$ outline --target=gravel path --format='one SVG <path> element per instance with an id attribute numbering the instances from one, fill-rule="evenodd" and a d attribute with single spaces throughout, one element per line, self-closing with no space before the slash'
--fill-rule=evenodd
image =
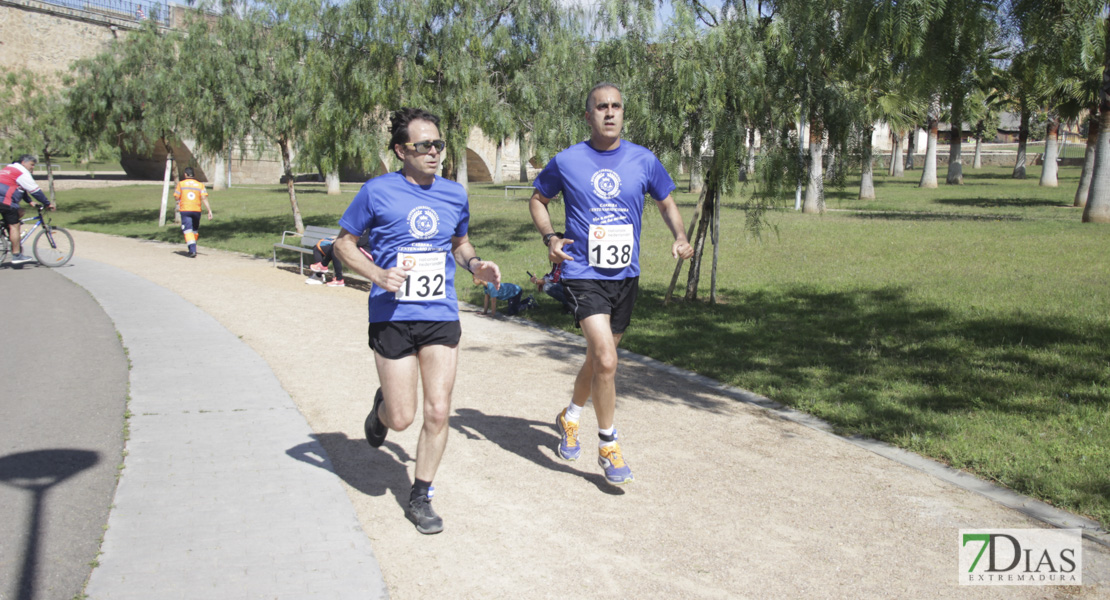
<path id="1" fill-rule="evenodd" d="M 959 528 L 1022 528 L 1043 526 L 987 499 L 881 457 L 830 434 L 805 427 L 663 370 L 625 360 L 618 374 L 618 419 L 623 447 L 637 481 L 620 489 L 607 486 L 590 452 L 574 464 L 557 458 L 552 418 L 566 402 L 585 348 L 580 341 L 509 319 L 486 319 L 467 304 L 462 307 L 463 336 L 448 448 L 436 481 L 436 506 L 447 526 L 444 534 L 423 537 L 403 516 L 401 502 L 410 487 L 418 426 L 390 435 L 382 449 L 370 449 L 361 430 L 377 383 L 370 350 L 366 347 L 366 290 L 306 285 L 295 269 L 273 268 L 268 261 L 203 247 L 195 261 L 181 256 L 181 246 L 74 231 L 78 260 L 85 257 L 117 266 L 173 290 L 217 319 L 256 350 L 270 365 L 328 452 L 373 546 L 392 598 L 766 598 L 981 598 L 1108 597 L 1110 561 L 1104 547 L 1085 542 L 1083 588 L 959 586 L 956 579 Z M 588 407 L 581 422 L 587 449 L 596 424 Z"/>

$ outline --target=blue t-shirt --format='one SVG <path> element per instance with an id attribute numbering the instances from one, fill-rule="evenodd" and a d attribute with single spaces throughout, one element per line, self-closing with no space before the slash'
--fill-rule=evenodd
<path id="1" fill-rule="evenodd" d="M 378 176 L 364 184 L 338 223 L 349 232 L 361 232 L 369 228 L 369 244 L 374 250 L 374 260 L 379 267 L 386 269 L 403 265 L 412 267 L 405 283 L 396 295 L 374 285 L 369 296 L 369 321 L 458 321 L 458 306 L 454 282 L 455 264 L 452 252 L 452 238 L 467 235 L 469 219 L 468 199 L 464 188 L 456 182 L 437 177 L 430 186 L 422 186 L 409 182 L 399 171 Z"/>
<path id="2" fill-rule="evenodd" d="M 501 283 L 499 289 L 492 283 L 488 283 L 484 285 L 486 295 L 499 300 L 507 300 L 522 293 L 522 288 L 518 285 L 510 283 Z"/>
<path id="3" fill-rule="evenodd" d="M 597 151 L 587 142 L 582 142 L 560 152 L 546 165 L 534 182 L 535 189 L 546 198 L 553 198 L 562 191 L 566 215 L 565 237 L 575 243 L 563 246 L 563 250 L 575 260 L 563 262 L 563 277 L 567 279 L 619 280 L 640 275 L 639 243 L 645 194 L 649 194 L 657 201 L 665 200 L 677 186 L 652 151 L 623 139 L 615 150 Z"/>

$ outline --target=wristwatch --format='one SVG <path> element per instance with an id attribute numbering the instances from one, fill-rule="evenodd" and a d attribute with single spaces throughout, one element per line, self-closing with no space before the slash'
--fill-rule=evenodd
<path id="1" fill-rule="evenodd" d="M 543 243 L 545 247 L 549 246 L 550 239 L 553 237 L 556 237 L 560 239 L 564 239 L 564 232 L 555 232 L 549 233 L 544 235 L 542 239 Z"/>

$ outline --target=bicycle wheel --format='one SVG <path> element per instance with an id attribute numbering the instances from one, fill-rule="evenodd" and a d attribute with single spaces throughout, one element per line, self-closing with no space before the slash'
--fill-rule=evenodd
<path id="1" fill-rule="evenodd" d="M 10 249 L 10 243 L 6 231 L 7 227 L 5 223 L 0 223 L 0 227 L 4 227 L 6 233 L 0 234 L 0 260 L 9 253 Z"/>
<path id="2" fill-rule="evenodd" d="M 49 267 L 59 267 L 67 263 L 71 258 L 76 248 L 71 234 L 65 229 L 58 227 L 48 227 L 39 232 L 32 243 L 34 257 L 41 265 Z"/>

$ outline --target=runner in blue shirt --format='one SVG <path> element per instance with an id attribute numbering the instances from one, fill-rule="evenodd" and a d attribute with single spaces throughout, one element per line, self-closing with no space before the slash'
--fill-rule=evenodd
<path id="1" fill-rule="evenodd" d="M 458 183 L 435 176 L 446 144 L 440 137 L 438 117 L 419 109 L 406 108 L 393 112 L 390 148 L 404 164 L 400 170 L 370 180 L 362 187 L 340 220 L 341 231 L 333 246 L 345 265 L 374 283 L 369 298 L 369 344 L 374 351 L 380 385 L 365 426 L 368 443 L 377 448 L 383 443 L 389 428 L 401 432 L 413 423 L 418 405 L 418 388 L 422 379 L 424 392 L 423 422 L 418 443 L 413 487 L 405 514 L 422 534 L 442 532 L 443 522 L 430 505 L 432 483 L 447 441 L 451 395 L 455 379 L 461 330 L 454 281 L 457 266 L 469 271 L 479 280 L 500 285 L 500 267 L 477 256 L 468 238 L 469 206 L 465 189 Z M 360 233 L 368 229 L 373 262 L 356 248 Z"/>
<path id="2" fill-rule="evenodd" d="M 559 152 L 545 167 L 534 182 L 535 191 L 530 200 L 530 213 L 546 247 L 549 261 L 563 264 L 563 284 L 577 324 L 581 327 L 587 343 L 586 359 L 576 378 L 570 405 L 556 416 L 556 425 L 562 436 L 557 453 L 566 460 L 576 460 L 581 455 L 577 429 L 582 408 L 592 397 L 599 430 L 599 463 L 610 483 L 623 484 L 634 479 L 620 449 L 614 423 L 616 402 L 615 377 L 618 362 L 617 347 L 630 321 L 638 290 L 640 239 L 644 195 L 651 195 L 675 240 L 672 246 L 672 257 L 688 259 L 694 254 L 684 232 L 682 218 L 671 195 L 676 186 L 658 159 L 647 149 L 620 138 L 623 121 L 623 100 L 619 89 L 611 83 L 599 83 L 587 95 L 585 116 L 591 130 L 590 139 Z M 554 232 L 547 204 L 561 192 L 566 214 L 566 233 Z"/>

